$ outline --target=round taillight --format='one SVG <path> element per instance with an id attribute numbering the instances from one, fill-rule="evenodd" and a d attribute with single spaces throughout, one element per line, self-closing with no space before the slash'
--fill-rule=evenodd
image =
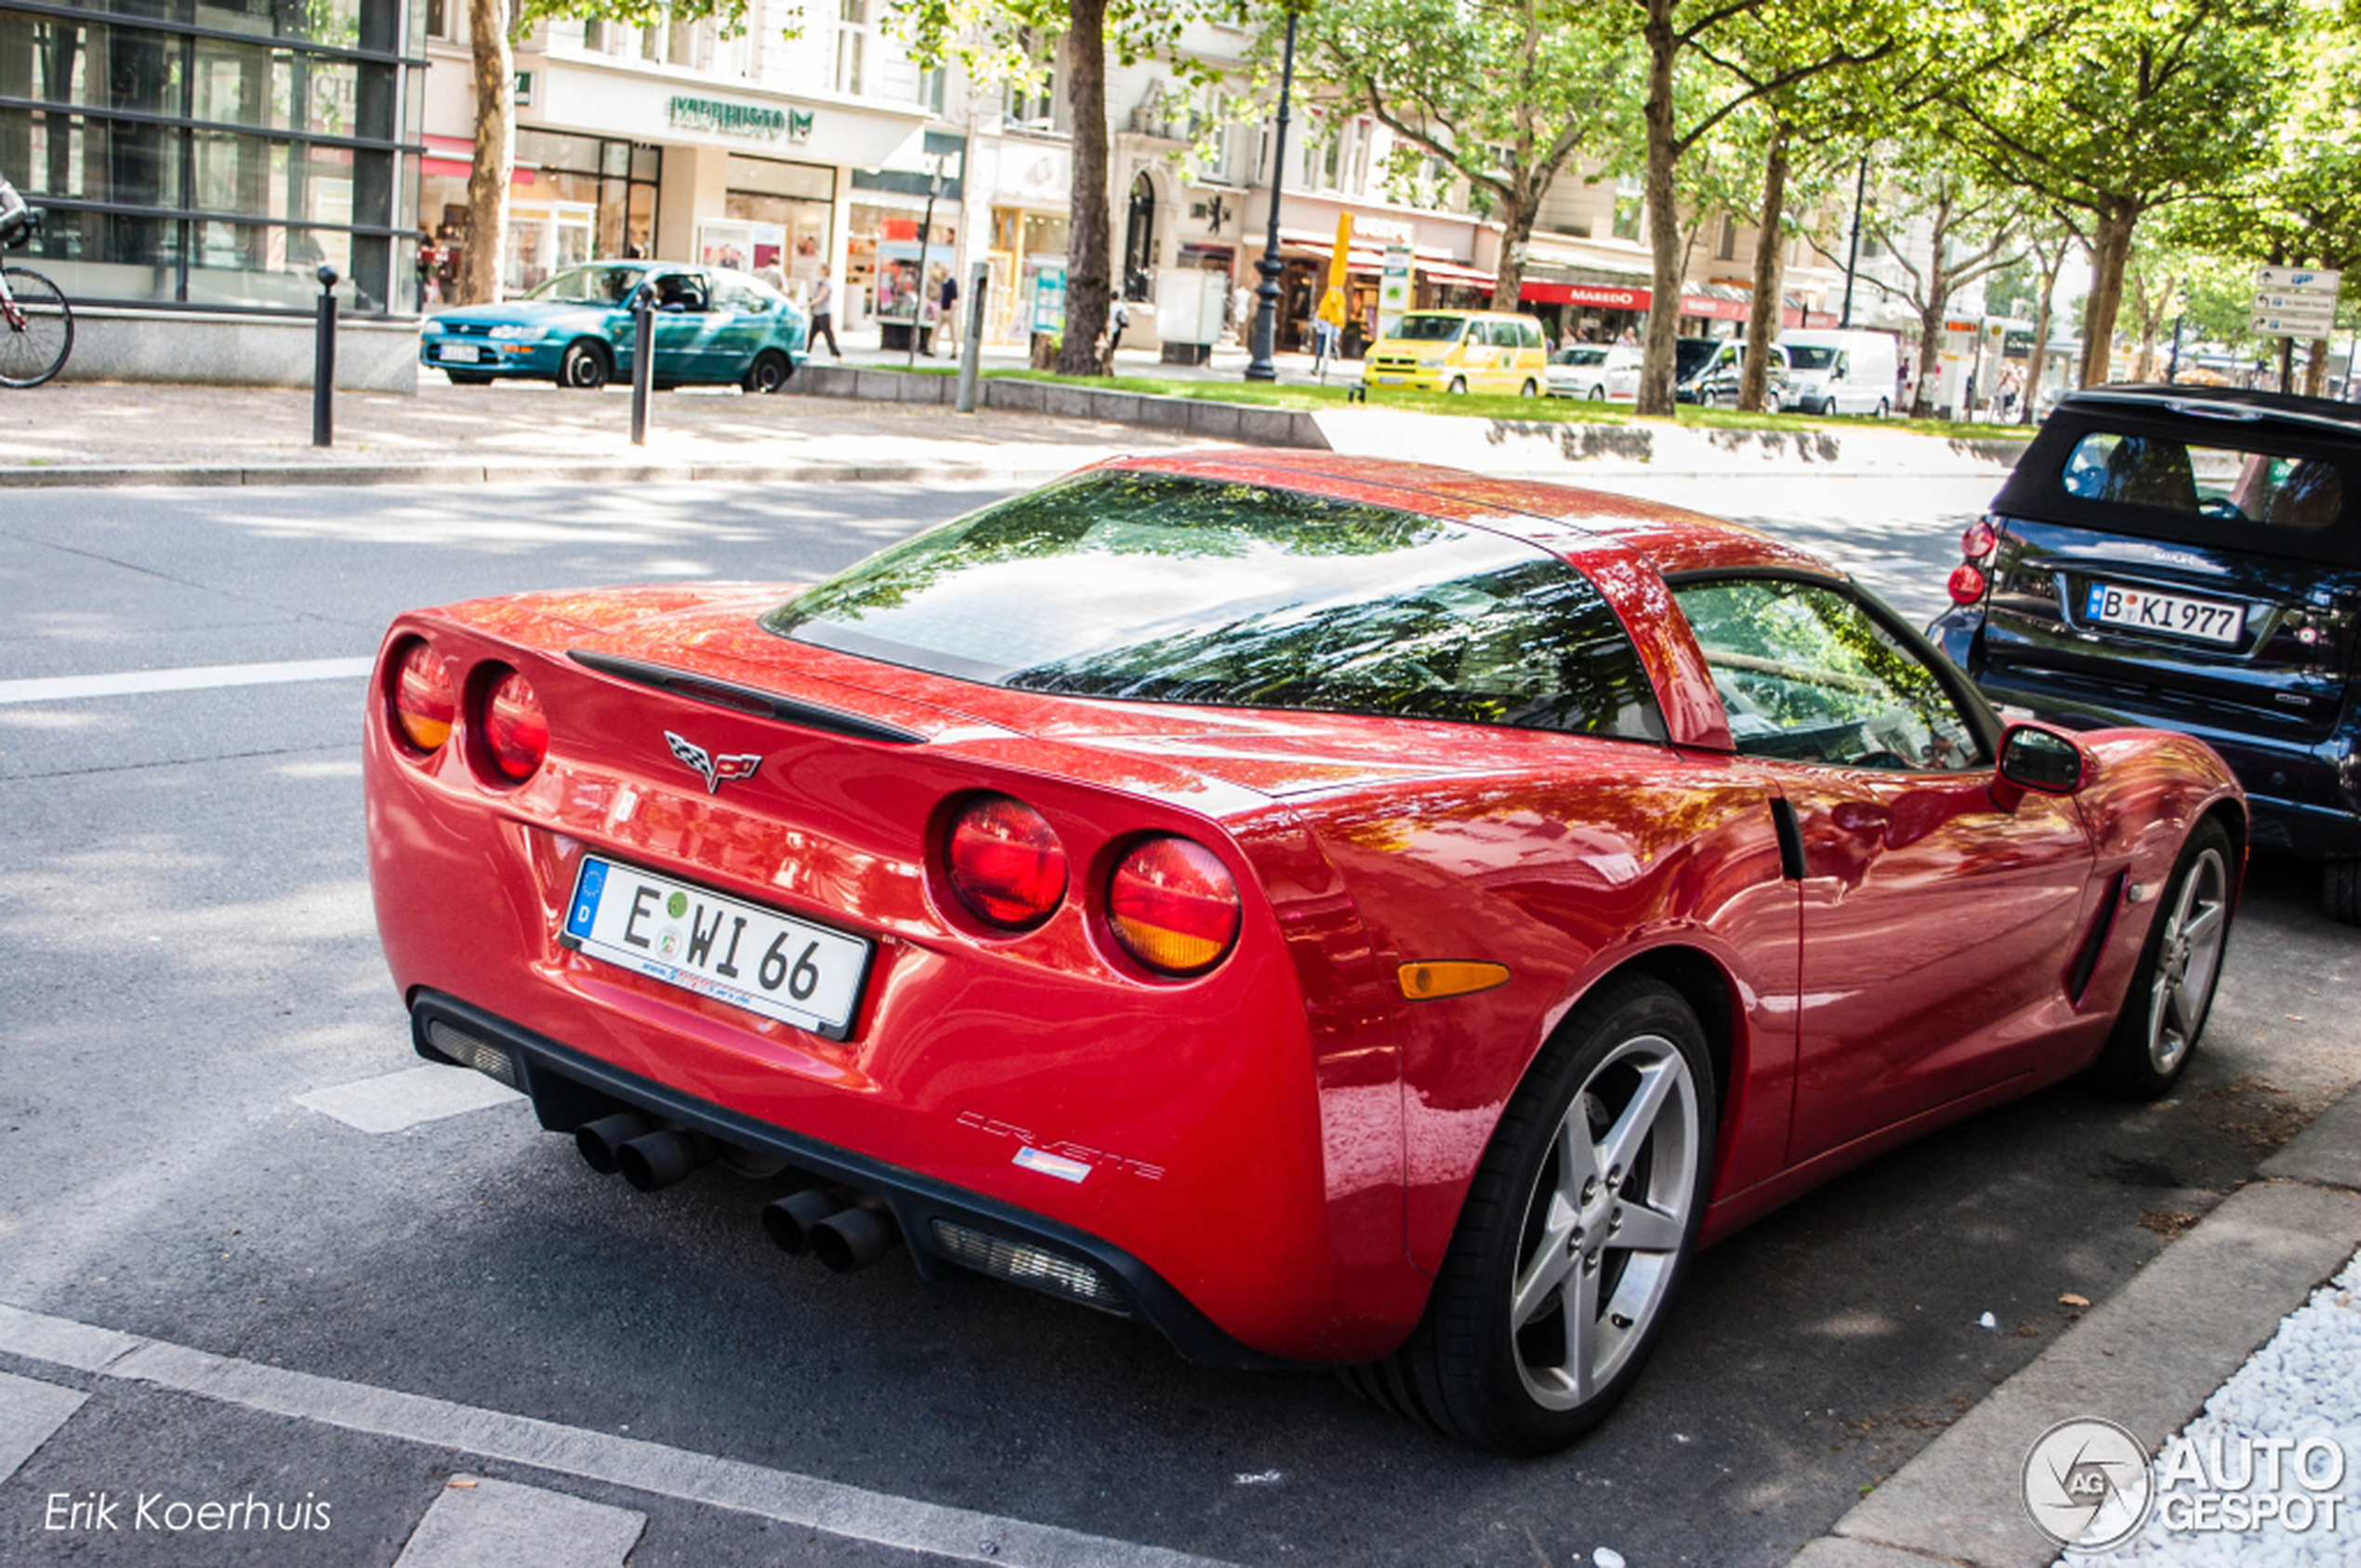
<path id="1" fill-rule="evenodd" d="M 1974 603 L 1984 595 L 1986 586 L 1985 573 L 1972 563 L 1963 563 L 1950 573 L 1946 585 L 1948 595 L 1956 604 L 1964 605 Z"/>
<path id="2" fill-rule="evenodd" d="M 949 882 L 962 904 L 977 917 L 1010 930 L 1029 929 L 1048 918 L 1062 902 L 1069 880 L 1064 849 L 1048 821 L 1035 809 L 1003 795 L 979 797 L 963 811 L 951 829 L 946 858 Z"/>
<path id="3" fill-rule="evenodd" d="M 499 677 L 488 689 L 484 700 L 481 732 L 485 754 L 502 779 L 518 784 L 531 777 L 546 758 L 548 736 L 547 721 L 540 702 L 530 684 L 521 674 L 511 669 Z"/>
<path id="4" fill-rule="evenodd" d="M 1151 969 L 1177 976 L 1194 975 L 1211 968 L 1230 951 L 1241 924 L 1241 902 L 1235 883 L 1219 858 L 1207 848 L 1185 838 L 1162 837 L 1141 841 L 1124 857 L 1112 874 L 1108 896 L 1109 924 L 1126 952 Z"/>
<path id="5" fill-rule="evenodd" d="M 1998 542 L 1998 534 L 1988 520 L 1980 519 L 1964 529 L 1959 545 L 1963 555 L 1970 561 L 1980 561 L 1993 551 Z"/>
<path id="6" fill-rule="evenodd" d="M 392 684 L 392 711 L 397 731 L 409 744 L 421 753 L 434 753 L 447 741 L 456 718 L 456 696 L 445 662 L 423 640 L 412 640 L 397 663 Z"/>

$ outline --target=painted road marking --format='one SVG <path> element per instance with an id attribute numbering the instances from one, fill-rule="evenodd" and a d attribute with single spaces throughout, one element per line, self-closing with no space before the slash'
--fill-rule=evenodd
<path id="1" fill-rule="evenodd" d="M 0 1372 L 0 1482 L 7 1481 L 89 1397 L 79 1390 Z"/>
<path id="2" fill-rule="evenodd" d="M 367 676 L 375 665 L 374 656 L 142 670 L 85 676 L 0 680 L 0 705 L 61 701 L 146 693 L 350 679 Z"/>
<path id="3" fill-rule="evenodd" d="M 438 1496 L 396 1561 L 394 1568 L 477 1568 L 495 1562 L 504 1568 L 620 1568 L 646 1528 L 646 1515 L 536 1487 L 462 1475 Z"/>
<path id="4" fill-rule="evenodd" d="M 0 1351 L 271 1414 L 458 1452 L 756 1516 L 872 1544 L 1007 1568 L 1228 1568 L 1228 1564 L 1178 1551 L 880 1493 L 840 1482 L 420 1395 L 277 1368 L 0 1304 Z"/>
<path id="5" fill-rule="evenodd" d="M 521 1099 L 521 1095 L 480 1073 L 452 1066 L 429 1063 L 384 1075 L 314 1090 L 295 1097 L 296 1103 L 323 1113 L 368 1134 L 387 1134 L 425 1123 Z"/>

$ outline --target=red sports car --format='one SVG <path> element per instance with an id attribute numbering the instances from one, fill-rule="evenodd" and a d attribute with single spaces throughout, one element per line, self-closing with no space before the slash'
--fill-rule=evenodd
<path id="1" fill-rule="evenodd" d="M 1695 1249 L 1880 1150 L 1980 1108 L 2085 1071 L 2128 1095 L 2157 1095 L 2182 1073 L 2206 1018 L 2238 891 L 2248 824 L 2237 784 L 2204 744 L 2162 731 L 2006 726 L 1920 636 L 1829 566 L 1748 529 L 1613 495 L 1379 461 L 1259 453 L 1115 461 L 910 539 L 817 586 L 648 586 L 480 600 L 402 615 L 387 635 L 366 735 L 368 824 L 379 929 L 421 1052 L 511 1082 L 598 1166 L 652 1189 L 716 1159 L 786 1192 L 763 1212 L 772 1239 L 843 1271 L 905 1243 L 922 1275 L 973 1270 L 1154 1325 L 1185 1355 L 1224 1365 L 1339 1363 L 1372 1398 L 1478 1443 L 1527 1452 L 1571 1441 L 1630 1386 Z"/>

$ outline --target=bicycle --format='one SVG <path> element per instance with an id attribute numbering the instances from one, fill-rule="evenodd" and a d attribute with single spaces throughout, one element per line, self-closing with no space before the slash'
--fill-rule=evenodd
<path id="1" fill-rule="evenodd" d="M 28 268 L 0 266 L 0 388 L 37 388 L 57 376 L 70 355 L 75 333 L 71 308 L 63 295 L 50 280 Z M 25 207 L 4 178 L 0 178 L 0 250 L 22 248 L 39 232 L 45 213 L 39 208 Z"/>

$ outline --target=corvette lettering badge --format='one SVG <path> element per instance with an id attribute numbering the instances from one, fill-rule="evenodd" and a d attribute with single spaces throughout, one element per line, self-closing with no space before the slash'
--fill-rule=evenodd
<path id="1" fill-rule="evenodd" d="M 751 754 L 715 756 L 674 732 L 666 731 L 665 736 L 673 756 L 705 779 L 709 794 L 717 794 L 723 782 L 754 777 L 762 758 L 760 755 Z"/>

